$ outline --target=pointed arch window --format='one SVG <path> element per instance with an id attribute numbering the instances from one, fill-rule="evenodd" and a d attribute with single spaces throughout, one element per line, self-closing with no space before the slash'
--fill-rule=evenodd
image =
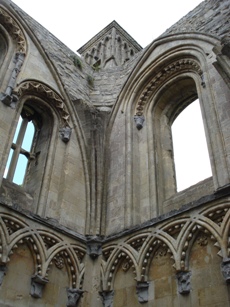
<path id="1" fill-rule="evenodd" d="M 29 162 L 35 159 L 38 154 L 34 152 L 35 146 L 35 142 L 39 129 L 39 123 L 38 116 L 34 110 L 30 106 L 25 105 L 22 110 L 18 124 L 16 130 L 7 163 L 5 174 L 6 179 L 19 185 L 23 185 L 26 173 L 29 166 Z"/>
<path id="2" fill-rule="evenodd" d="M 195 178 L 190 171 L 195 171 L 196 175 L 202 173 L 204 166 L 204 162 L 201 162 L 201 145 L 207 147 L 208 143 L 204 134 L 204 129 L 200 106 L 202 106 L 202 111 L 206 112 L 202 98 L 201 92 L 199 85 L 200 80 L 197 75 L 185 72 L 174 77 L 165 84 L 158 93 L 156 100 L 155 117 L 154 123 L 155 135 L 160 136 L 156 140 L 158 149 L 157 153 L 159 156 L 157 167 L 159 182 L 163 183 L 159 187 L 159 197 L 164 201 L 169 199 L 178 192 L 195 184 L 211 176 L 210 166 L 208 173 L 199 178 Z M 179 138 L 179 148 L 173 139 L 173 131 L 176 123 L 188 112 L 188 119 L 185 119 L 183 125 L 179 127 L 179 131 L 185 134 Z M 195 136 L 195 131 L 197 131 L 197 135 L 195 138 L 196 144 L 192 145 L 192 137 L 188 137 L 188 123 L 191 119 L 192 136 Z M 186 153 L 182 151 L 189 148 L 186 144 L 187 140 L 190 147 L 196 150 L 189 159 L 188 153 L 192 153 L 191 149 Z M 176 165 L 184 159 L 184 165 L 180 168 L 182 169 L 180 178 L 179 179 L 178 165 Z M 190 108 L 197 105 L 198 114 L 192 114 Z M 206 163 L 211 164 L 208 153 L 204 159 Z M 198 140 L 199 135 L 203 135 L 203 141 L 199 145 Z M 178 147 L 181 155 L 177 160 L 177 155 Z M 210 180 L 208 186 L 212 190 L 212 180 Z M 200 124 L 198 127 L 198 120 L 197 115 L 199 115 Z M 195 153 L 199 156 L 195 160 Z M 192 179 L 194 180 L 189 182 L 186 181 Z M 201 185 L 201 189 L 203 189 L 204 185 Z M 208 133 L 208 138 L 211 138 Z"/>

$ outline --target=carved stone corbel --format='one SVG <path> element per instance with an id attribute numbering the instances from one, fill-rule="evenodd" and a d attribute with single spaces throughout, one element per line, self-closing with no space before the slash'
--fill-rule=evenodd
<path id="1" fill-rule="evenodd" d="M 109 291 L 102 291 L 98 293 L 102 296 L 103 302 L 103 306 L 106 307 L 113 307 L 113 305 L 114 291 L 113 290 Z"/>
<path id="2" fill-rule="evenodd" d="M 181 294 L 189 294 L 191 289 L 190 279 L 191 275 L 191 272 L 181 271 L 176 274 L 176 275 L 178 287 L 178 292 Z"/>
<path id="3" fill-rule="evenodd" d="M 136 115 L 134 116 L 134 120 L 136 124 L 137 129 L 139 130 L 143 128 L 143 126 L 145 119 L 143 115 L 140 116 Z"/>
<path id="4" fill-rule="evenodd" d="M 41 298 L 42 296 L 43 289 L 46 284 L 48 281 L 49 280 L 38 275 L 33 275 L 31 279 L 31 289 L 30 293 L 32 297 L 37 298 Z"/>
<path id="5" fill-rule="evenodd" d="M 148 293 L 149 283 L 147 282 L 139 282 L 141 281 L 137 282 L 136 289 L 136 295 L 137 293 L 139 303 L 144 303 L 148 302 Z"/>
<path id="6" fill-rule="evenodd" d="M 78 303 L 80 298 L 82 295 L 84 291 L 79 289 L 67 288 L 67 298 L 68 298 L 66 306 L 69 307 L 76 307 Z"/>
<path id="7" fill-rule="evenodd" d="M 0 285 L 1 287 L 5 274 L 6 276 L 6 269 L 7 271 L 6 264 L 0 264 Z"/>
<path id="8" fill-rule="evenodd" d="M 226 283 L 230 283 L 230 259 L 227 259 L 223 261 L 221 266 L 221 270 L 224 278 L 226 282 Z"/>
<path id="9" fill-rule="evenodd" d="M 59 130 L 60 132 L 61 137 L 62 141 L 66 143 L 69 142 L 72 130 L 70 127 L 66 126 L 67 127 L 64 127 Z"/>
<path id="10" fill-rule="evenodd" d="M 3 103 L 8 106 L 12 106 L 10 107 L 15 108 L 16 103 L 17 105 L 18 100 L 18 96 L 15 94 L 11 94 L 11 95 L 4 93 L 0 93 L 0 99 L 2 102 Z"/>
<path id="11" fill-rule="evenodd" d="M 98 256 L 102 254 L 102 244 L 99 238 L 95 237 L 91 238 L 90 238 L 87 243 L 87 253 L 92 259 L 96 259 Z"/>

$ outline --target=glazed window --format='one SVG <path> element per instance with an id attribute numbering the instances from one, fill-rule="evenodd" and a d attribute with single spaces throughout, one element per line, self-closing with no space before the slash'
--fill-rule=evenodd
<path id="1" fill-rule="evenodd" d="M 36 113 L 33 109 L 28 106 L 24 106 L 17 126 L 10 152 L 7 163 L 5 174 L 5 178 L 12 182 L 19 185 L 23 185 L 25 180 L 26 174 L 28 170 L 31 161 L 37 158 L 37 154 L 34 153 L 35 143 L 36 137 L 38 133 L 38 121 Z"/>
<path id="2" fill-rule="evenodd" d="M 171 128 L 172 130 L 173 147 L 177 189 L 178 192 L 211 176 L 212 176 L 210 163 L 207 145 L 201 112 L 198 98 L 197 100 L 187 106 L 179 115 L 173 123 Z"/>

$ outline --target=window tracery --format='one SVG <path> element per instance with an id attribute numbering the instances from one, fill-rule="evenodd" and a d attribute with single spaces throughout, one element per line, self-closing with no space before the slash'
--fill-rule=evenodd
<path id="1" fill-rule="evenodd" d="M 11 148 L 11 153 L 9 156 L 6 169 L 5 176 L 8 180 L 17 184 L 22 185 L 23 184 L 27 169 L 31 160 L 37 160 L 39 153 L 34 153 L 35 146 L 35 142 L 37 138 L 39 132 L 39 128 L 40 124 L 38 118 L 39 117 L 33 109 L 25 105 L 21 113 L 20 119 L 18 123 Z"/>

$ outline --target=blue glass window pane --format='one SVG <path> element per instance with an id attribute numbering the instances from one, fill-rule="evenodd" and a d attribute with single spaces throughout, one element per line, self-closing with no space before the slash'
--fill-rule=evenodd
<path id="1" fill-rule="evenodd" d="M 2 177 L 6 178 L 8 173 L 9 168 L 11 161 L 13 153 L 14 152 L 13 149 L 11 149 L 9 154 L 6 166 L 4 173 L 4 176 Z"/>
<path id="2" fill-rule="evenodd" d="M 16 143 L 18 135 L 21 125 L 22 121 L 22 117 L 20 116 L 17 126 L 14 136 L 13 141 L 13 143 Z"/>
<path id="3" fill-rule="evenodd" d="M 20 153 L 17 165 L 14 176 L 13 181 L 15 183 L 22 186 L 24 178 L 28 161 L 26 157 Z"/>
<path id="4" fill-rule="evenodd" d="M 35 131 L 35 128 L 33 123 L 32 122 L 28 122 L 26 130 L 23 141 L 22 146 L 23 149 L 27 151 L 30 151 L 31 149 L 31 147 Z"/>

